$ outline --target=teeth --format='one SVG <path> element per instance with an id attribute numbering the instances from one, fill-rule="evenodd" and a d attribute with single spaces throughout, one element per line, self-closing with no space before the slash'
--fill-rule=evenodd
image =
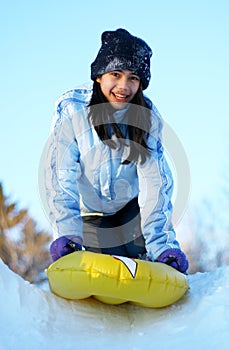
<path id="1" fill-rule="evenodd" d="M 126 98 L 127 96 L 126 95 L 116 94 L 115 95 L 116 97 L 121 98 Z"/>

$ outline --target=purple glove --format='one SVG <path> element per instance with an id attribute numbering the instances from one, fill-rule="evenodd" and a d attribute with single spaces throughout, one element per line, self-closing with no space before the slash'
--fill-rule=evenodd
<path id="1" fill-rule="evenodd" d="M 53 261 L 55 261 L 63 256 L 74 252 L 75 251 L 82 250 L 82 238 L 78 236 L 74 235 L 66 235 L 68 236 L 63 236 L 58 238 L 54 241 L 52 243 L 50 247 L 50 254 L 51 256 Z"/>
<path id="2" fill-rule="evenodd" d="M 170 248 L 172 249 L 168 249 L 161 254 L 157 259 L 158 262 L 164 263 L 171 266 L 172 267 L 183 273 L 186 273 L 188 269 L 189 264 L 185 254 L 179 249 L 177 248 Z"/>

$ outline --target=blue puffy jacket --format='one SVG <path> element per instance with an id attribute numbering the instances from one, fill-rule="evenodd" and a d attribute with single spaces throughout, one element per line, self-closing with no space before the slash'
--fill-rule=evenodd
<path id="1" fill-rule="evenodd" d="M 118 211 L 132 199 L 138 197 L 141 218 L 142 232 L 145 239 L 148 256 L 154 261 L 164 251 L 169 248 L 179 248 L 171 221 L 172 208 L 171 199 L 173 184 L 171 173 L 163 154 L 163 148 L 161 142 L 161 135 L 162 123 L 160 115 L 153 104 L 152 109 L 152 128 L 147 142 L 151 150 L 151 155 L 143 165 L 138 160 L 135 165 L 124 165 L 120 163 L 128 157 L 128 147 L 113 149 L 103 143 L 99 138 L 94 128 L 88 121 L 88 109 L 87 105 L 90 100 L 92 90 L 92 86 L 88 84 L 80 88 L 71 90 L 63 94 L 57 102 L 52 130 L 44 154 L 44 170 L 45 204 L 52 226 L 55 238 L 65 235 L 75 234 L 82 237 L 82 216 L 95 214 L 100 215 L 111 215 Z M 125 123 L 125 110 L 118 110 L 113 114 L 117 123 Z"/>

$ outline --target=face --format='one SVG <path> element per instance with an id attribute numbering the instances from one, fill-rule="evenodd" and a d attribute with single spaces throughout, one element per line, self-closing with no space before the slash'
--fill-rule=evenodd
<path id="1" fill-rule="evenodd" d="M 126 104 L 132 100 L 139 88 L 140 84 L 140 77 L 128 70 L 119 71 L 121 70 L 114 70 L 116 71 L 109 72 L 104 74 L 100 77 L 95 80 L 100 83 L 101 89 L 102 92 L 110 104 L 116 109 L 121 109 L 125 108 Z"/>

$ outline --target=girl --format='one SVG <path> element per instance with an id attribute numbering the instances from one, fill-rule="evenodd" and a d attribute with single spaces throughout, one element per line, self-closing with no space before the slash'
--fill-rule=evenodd
<path id="1" fill-rule="evenodd" d="M 161 141 L 162 122 L 159 114 L 152 102 L 142 94 L 148 86 L 150 79 L 150 60 L 152 52 L 149 46 L 142 40 L 132 35 L 124 29 L 102 33 L 102 45 L 95 60 L 91 65 L 91 77 L 94 85 L 71 90 L 66 93 L 57 101 L 55 117 L 46 155 L 45 170 L 46 201 L 54 234 L 54 240 L 50 247 L 50 251 L 53 261 L 76 250 L 85 249 L 99 253 L 120 255 L 135 258 L 139 258 L 166 263 L 186 274 L 188 267 L 188 261 L 175 238 L 175 234 L 171 220 L 172 211 L 171 200 L 173 182 L 170 171 L 164 157 Z"/>

